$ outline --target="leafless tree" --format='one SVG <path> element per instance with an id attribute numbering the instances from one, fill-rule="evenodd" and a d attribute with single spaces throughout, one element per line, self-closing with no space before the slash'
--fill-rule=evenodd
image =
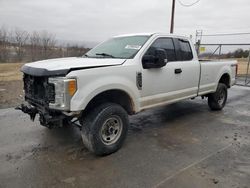
<path id="1" fill-rule="evenodd" d="M 67 56 L 73 57 L 72 56 L 76 57 L 80 57 L 81 56 L 86 52 L 88 51 L 88 49 L 82 46 L 80 46 L 77 44 L 72 44 L 74 45 L 67 44 L 67 48 L 66 46 L 67 52 Z"/>
<path id="2" fill-rule="evenodd" d="M 52 55 L 53 51 L 53 48 L 54 50 L 56 44 L 55 35 L 47 32 L 48 31 L 43 31 L 40 36 L 41 36 L 41 43 L 43 51 L 43 58 L 45 58 L 45 59 L 51 56 L 49 55 Z"/>
<path id="3" fill-rule="evenodd" d="M 69 43 L 65 44 L 59 43 L 61 44 L 56 44 L 55 35 L 50 33 L 47 31 L 39 32 L 35 31 L 31 33 L 21 29 L 15 28 L 17 29 L 9 29 L 3 26 L 0 26 L 0 62 L 11 62 L 30 61 L 34 61 L 42 59 L 73 56 L 81 56 L 85 52 L 89 50 L 83 46 L 80 46 L 76 44 L 71 44 Z"/>
<path id="4" fill-rule="evenodd" d="M 14 38 L 13 38 L 16 45 L 15 50 L 16 48 L 17 57 L 19 61 L 22 61 L 24 56 L 25 50 L 25 48 L 24 48 L 27 43 L 27 42 L 29 38 L 29 33 L 27 31 L 16 28 L 14 32 Z"/>
<path id="5" fill-rule="evenodd" d="M 8 59 L 8 42 L 9 44 L 8 32 L 7 30 L 3 25 L 0 29 L 0 62 L 6 62 Z"/>
<path id="6" fill-rule="evenodd" d="M 39 55 L 41 52 L 41 38 L 38 32 L 34 31 L 30 36 L 29 39 L 30 43 L 31 55 L 31 60 L 34 61 L 40 59 Z"/>

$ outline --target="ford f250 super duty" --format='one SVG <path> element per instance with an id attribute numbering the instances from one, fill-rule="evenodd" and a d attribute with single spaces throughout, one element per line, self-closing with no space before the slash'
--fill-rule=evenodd
<path id="1" fill-rule="evenodd" d="M 136 34 L 117 36 L 110 39 L 100 44 L 81 57 L 52 59 L 25 64 L 21 69 L 23 73 L 24 89 L 24 103 L 17 108 L 30 115 L 32 121 L 38 113 L 40 124 L 49 128 L 66 124 L 79 126 L 81 131 L 83 142 L 88 149 L 98 155 L 106 155 L 116 151 L 121 147 L 127 133 L 129 124 L 128 115 L 132 115 L 146 109 L 162 105 L 173 103 L 181 100 L 194 98 L 199 96 L 208 98 L 208 104 L 211 110 L 221 110 L 224 106 L 227 100 L 227 89 L 234 85 L 237 66 L 236 61 L 199 61 L 194 46 L 188 38 L 172 35 L 155 33 L 153 34 Z"/>

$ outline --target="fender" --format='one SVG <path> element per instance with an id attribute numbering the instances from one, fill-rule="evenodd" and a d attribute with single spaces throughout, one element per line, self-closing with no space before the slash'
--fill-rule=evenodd
<path id="1" fill-rule="evenodd" d="M 71 100 L 71 104 L 70 107 L 71 111 L 80 111 L 85 109 L 88 104 L 94 97 L 103 92 L 110 90 L 119 90 L 123 91 L 129 95 L 133 104 L 134 112 L 138 112 L 139 110 L 139 93 L 135 83 L 134 83 L 129 80 L 124 78 L 125 77 L 113 76 L 110 76 L 106 77 L 99 77 L 93 81 L 93 80 L 87 84 L 81 84 L 82 79 L 79 80 L 78 85 L 80 85 L 84 87 L 79 87 L 79 89 L 76 93 Z"/>
<path id="2" fill-rule="evenodd" d="M 229 82 L 231 85 L 231 76 L 229 75 L 232 75 L 232 72 L 229 66 L 223 66 L 223 67 L 219 72 L 216 79 L 216 88 L 214 90 L 216 91 L 218 84 L 221 78 L 224 74 L 228 74 L 229 78 Z"/>

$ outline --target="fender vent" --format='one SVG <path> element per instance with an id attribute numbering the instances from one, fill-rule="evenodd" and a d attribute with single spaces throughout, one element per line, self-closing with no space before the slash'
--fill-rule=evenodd
<path id="1" fill-rule="evenodd" d="M 136 81 L 137 87 L 140 91 L 142 88 L 142 73 L 141 72 L 137 72 L 136 75 Z"/>

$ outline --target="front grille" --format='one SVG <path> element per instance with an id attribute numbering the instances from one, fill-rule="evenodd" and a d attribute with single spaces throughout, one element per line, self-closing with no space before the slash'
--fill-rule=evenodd
<path id="1" fill-rule="evenodd" d="M 54 84 L 49 83 L 48 81 L 48 77 L 39 77 L 33 76 L 26 74 L 24 74 L 24 78 L 23 79 L 24 83 L 25 99 L 30 102 L 34 104 L 45 105 L 49 105 L 49 103 L 54 103 L 55 101 L 55 91 Z"/>

